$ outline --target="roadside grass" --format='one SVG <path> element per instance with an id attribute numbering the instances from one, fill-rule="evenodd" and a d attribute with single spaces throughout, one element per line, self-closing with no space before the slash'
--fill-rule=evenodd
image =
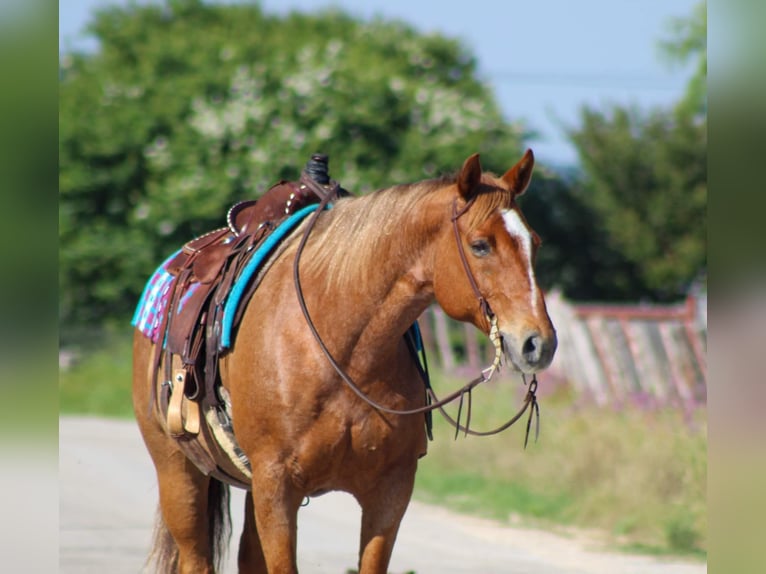
<path id="1" fill-rule="evenodd" d="M 632 552 L 681 555 L 704 558 L 707 551 L 707 522 L 706 489 L 707 468 L 706 413 L 701 409 L 688 419 L 675 409 L 655 410 L 596 408 L 560 391 L 541 399 L 541 435 L 536 444 L 532 435 L 526 451 L 523 447 L 526 419 L 497 436 L 454 438 L 454 430 L 434 412 L 434 441 L 429 443 L 429 454 L 419 462 L 414 498 L 507 523 L 552 528 L 593 529 L 606 534 L 605 542 L 612 547 Z M 131 333 L 123 333 L 101 336 L 96 344 L 88 343 L 79 348 L 79 359 L 59 376 L 60 412 L 67 414 L 89 414 L 127 418 L 132 417 L 131 386 Z M 479 430 L 491 428 L 505 421 L 520 406 L 524 390 L 519 380 L 507 376 L 474 390 L 471 428 Z M 437 390 L 457 389 L 463 382 L 434 373 L 434 385 Z"/>
<path id="2" fill-rule="evenodd" d="M 532 435 L 526 451 L 523 447 L 526 418 L 507 431 L 491 437 L 459 437 L 454 441 L 454 429 L 434 413 L 434 441 L 429 444 L 429 454 L 420 461 L 416 482 L 415 497 L 420 500 L 442 504 L 459 511 L 470 512 L 509 523 L 523 522 L 532 525 L 560 525 L 604 531 L 608 545 L 633 552 L 683 555 L 705 558 L 707 549 L 707 460 L 706 413 L 701 409 L 689 419 L 675 409 L 644 411 L 634 408 L 619 410 L 577 404 L 576 398 L 562 392 L 541 398 L 541 435 L 537 444 Z M 520 382 L 508 378 L 474 391 L 471 428 L 481 430 L 496 427 L 517 410 L 524 393 Z M 458 388 L 461 383 L 443 376 L 433 376 L 436 389 Z"/>
<path id="3" fill-rule="evenodd" d="M 132 331 L 125 332 L 106 331 L 101 333 L 96 341 L 83 339 L 69 349 L 74 352 L 73 366 L 59 371 L 59 408 L 61 413 L 70 414 L 87 414 L 125 418 L 133 417 L 131 388 L 132 384 Z"/>

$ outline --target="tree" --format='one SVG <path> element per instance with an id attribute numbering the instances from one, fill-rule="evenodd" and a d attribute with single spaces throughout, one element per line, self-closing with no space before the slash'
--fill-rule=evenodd
<path id="1" fill-rule="evenodd" d="M 675 300 L 684 296 L 690 284 L 703 273 L 706 266 L 707 140 L 705 76 L 706 72 L 706 11 L 704 2 L 697 5 L 689 18 L 673 22 L 674 37 L 665 40 L 661 47 L 675 61 L 695 60 L 696 68 L 682 100 L 671 109 L 657 109 L 645 112 L 632 107 L 615 106 L 604 111 L 585 107 L 581 112 L 582 126 L 570 132 L 570 137 L 578 151 L 583 171 L 580 199 L 595 216 L 596 232 L 607 243 L 599 245 L 600 256 L 592 259 L 590 266 L 593 273 L 612 281 L 605 298 L 616 299 L 648 298 L 661 301 Z"/>
<path id="2" fill-rule="evenodd" d="M 476 61 L 459 42 L 436 34 L 420 35 L 403 23 L 378 20 L 361 23 L 334 9 L 313 15 L 272 16 L 251 5 L 210 5 L 192 0 L 170 0 L 162 5 L 111 7 L 97 11 L 88 29 L 101 43 L 97 54 L 65 54 L 60 67 L 60 310 L 62 323 L 97 321 L 109 317 L 125 317 L 133 307 L 147 277 L 159 260 L 194 236 L 221 225 L 227 207 L 235 201 L 259 195 L 280 178 L 295 179 L 312 151 L 330 154 L 331 175 L 357 194 L 386 185 L 430 177 L 459 167 L 468 150 L 480 150 L 485 167 L 500 171 L 520 152 L 520 131 L 504 120 L 489 88 L 476 78 Z"/>
<path id="3" fill-rule="evenodd" d="M 613 262 L 592 261 L 598 273 L 611 275 L 614 288 L 610 298 L 625 299 L 647 297 L 661 301 L 674 300 L 684 296 L 690 284 L 705 267 L 706 257 L 707 146 L 706 125 L 689 116 L 661 110 L 645 114 L 637 110 L 617 107 L 605 113 L 585 108 L 582 115 L 583 126 L 571 136 L 578 150 L 585 175 L 583 199 L 598 217 L 599 228 L 624 261 Z"/>

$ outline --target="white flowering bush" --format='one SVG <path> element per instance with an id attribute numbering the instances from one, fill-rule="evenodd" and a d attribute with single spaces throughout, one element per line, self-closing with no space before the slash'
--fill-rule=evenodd
<path id="1" fill-rule="evenodd" d="M 62 321 L 86 321 L 129 313 L 149 273 L 160 259 L 192 237 L 222 224 L 227 208 L 235 201 L 257 197 L 279 179 L 295 179 L 312 152 L 329 154 L 331 175 L 356 194 L 457 169 L 468 155 L 479 150 L 485 166 L 503 171 L 520 153 L 521 129 L 503 118 L 489 87 L 477 78 L 475 60 L 458 41 L 438 35 L 422 35 L 403 23 L 378 20 L 363 23 L 337 11 L 279 17 L 268 15 L 257 6 L 206 4 L 189 1 L 158 5 L 103 8 L 95 14 L 89 29 L 101 45 L 94 54 L 64 54 L 60 71 L 60 262 Z"/>

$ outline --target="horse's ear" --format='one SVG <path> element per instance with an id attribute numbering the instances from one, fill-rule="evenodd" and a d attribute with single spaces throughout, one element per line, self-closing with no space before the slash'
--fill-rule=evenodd
<path id="1" fill-rule="evenodd" d="M 470 199 L 480 181 L 482 171 L 478 153 L 475 153 L 466 159 L 457 177 L 457 185 L 460 195 L 466 200 Z"/>
<path id="2" fill-rule="evenodd" d="M 528 148 L 521 160 L 504 174 L 501 179 L 507 184 L 510 191 L 517 195 L 523 194 L 530 182 L 534 166 L 534 156 L 531 149 Z"/>

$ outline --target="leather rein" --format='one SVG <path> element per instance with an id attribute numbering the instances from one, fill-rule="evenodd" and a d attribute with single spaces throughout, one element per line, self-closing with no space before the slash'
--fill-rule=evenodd
<path id="1" fill-rule="evenodd" d="M 322 200 L 312 215 L 303 233 L 296 251 L 293 268 L 293 276 L 299 304 L 307 324 L 311 332 L 328 361 L 347 386 L 363 401 L 380 412 L 397 415 L 407 415 L 429 413 L 437 409 L 456 430 L 455 439 L 461 431 L 466 435 L 487 436 L 502 432 L 519 420 L 529 407 L 530 409 L 524 444 L 526 449 L 533 415 L 537 414 L 535 440 L 539 435 L 539 407 L 536 396 L 537 382 L 535 375 L 533 375 L 521 408 L 512 418 L 500 426 L 489 431 L 476 431 L 470 428 L 472 397 L 471 390 L 480 384 L 489 381 L 499 367 L 502 355 L 502 344 L 497 325 L 497 320 L 488 302 L 482 295 L 468 263 L 459 233 L 457 220 L 472 206 L 473 198 L 469 200 L 461 210 L 457 210 L 457 198 L 453 202 L 451 220 L 461 261 L 468 279 L 481 308 L 490 326 L 489 337 L 496 350 L 493 364 L 459 389 L 439 400 L 431 386 L 424 354 L 424 366 L 415 361 L 426 388 L 427 405 L 411 409 L 393 409 L 379 403 L 365 394 L 337 362 L 322 339 L 308 311 L 301 284 L 299 269 L 300 259 L 311 232 L 322 212 L 336 196 L 340 184 L 332 180 L 330 188 L 323 186 L 306 177 L 302 182 L 308 185 Z M 443 407 L 459 398 L 457 418 L 452 418 Z M 466 424 L 460 424 L 464 400 L 467 395 Z M 413 354 L 418 354 L 409 338 L 408 343 Z M 522 374 L 523 381 L 526 386 L 526 377 Z"/>

